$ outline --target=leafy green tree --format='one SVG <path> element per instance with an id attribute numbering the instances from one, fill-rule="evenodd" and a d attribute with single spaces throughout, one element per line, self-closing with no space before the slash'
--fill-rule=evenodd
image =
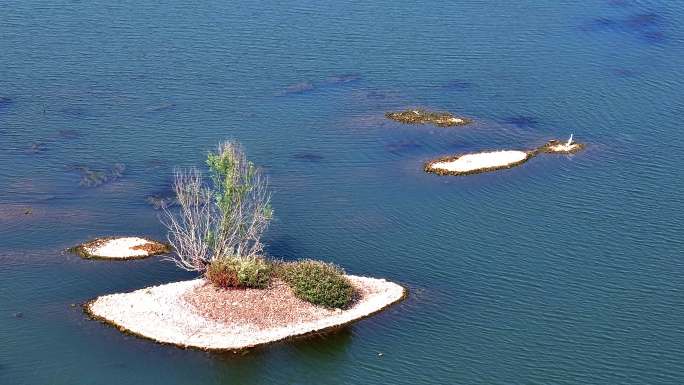
<path id="1" fill-rule="evenodd" d="M 262 174 L 261 170 L 248 160 L 241 145 L 235 141 L 225 141 L 219 145 L 217 151 L 208 154 L 206 163 L 209 169 L 209 182 L 197 168 L 176 171 L 174 187 L 178 202 L 178 209 L 165 208 L 166 217 L 164 223 L 169 230 L 168 240 L 177 252 L 172 258 L 177 265 L 185 270 L 205 272 L 208 265 L 217 260 L 241 260 L 252 262 L 263 254 L 263 245 L 261 238 L 273 216 L 268 189 L 268 181 Z"/>

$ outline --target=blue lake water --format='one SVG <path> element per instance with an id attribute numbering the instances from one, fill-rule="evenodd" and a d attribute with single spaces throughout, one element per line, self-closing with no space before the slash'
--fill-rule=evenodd
<path id="1" fill-rule="evenodd" d="M 0 3 L 0 384 L 684 384 L 684 143 L 682 120 L 684 113 L 684 2 L 661 0 L 465 1 L 261 2 L 11 1 Z M 406 302 L 340 332 L 237 354 L 215 354 L 164 346 L 132 337 L 85 317 L 79 305 L 95 296 L 193 277 L 158 259 L 114 263 L 86 261 L 61 250 L 96 236 L 137 234 L 163 238 L 165 233 L 146 197 L 167 192 L 174 167 L 200 165 L 207 151 L 226 138 L 239 139 L 270 177 L 277 220 L 268 233 L 268 253 L 287 259 L 310 257 L 334 261 L 355 274 L 383 277 L 405 284 L 412 293 Z M 542 155 L 515 169 L 466 177 L 440 177 L 423 173 L 422 164 L 433 157 L 485 149 L 531 148 L 572 133 L 589 147 L 574 156 Z M 446 110 L 476 119 L 472 126 L 452 128 L 401 125 L 383 119 L 384 112 L 411 106 Z M 77 166 L 103 171 L 125 164 L 121 178 L 97 187 L 80 187 Z M 349 73 L 348 82 L 333 78 Z"/>

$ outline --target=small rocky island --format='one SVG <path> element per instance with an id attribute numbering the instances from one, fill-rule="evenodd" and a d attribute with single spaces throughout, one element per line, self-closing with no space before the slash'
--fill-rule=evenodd
<path id="1" fill-rule="evenodd" d="M 385 114 L 385 118 L 406 124 L 433 124 L 440 127 L 446 127 L 470 124 L 473 120 L 463 117 L 459 117 L 447 112 L 434 112 L 422 109 L 410 109 L 405 111 L 395 112 L 388 112 Z"/>
<path id="2" fill-rule="evenodd" d="M 475 153 L 464 154 L 439 158 L 426 163 L 425 167 L 425 171 L 441 175 L 467 175 L 486 172 L 518 166 L 528 160 L 534 155 L 532 152 L 513 150 L 496 151 Z"/>
<path id="3" fill-rule="evenodd" d="M 117 260 L 138 259 L 170 252 L 170 245 L 146 238 L 136 237 L 105 237 L 96 239 L 71 248 L 68 251 L 72 252 L 84 258 L 91 259 L 106 259 Z"/>
<path id="4" fill-rule="evenodd" d="M 169 242 L 174 251 L 168 258 L 181 269 L 198 273 L 200 278 L 140 289 L 132 292 L 99 296 L 85 304 L 85 312 L 92 317 L 126 332 L 162 343 L 208 350 L 239 350 L 343 326 L 375 313 L 405 298 L 406 290 L 400 285 L 381 279 L 350 275 L 333 263 L 314 260 L 283 261 L 270 258 L 266 255 L 261 237 L 273 216 L 266 179 L 258 168 L 248 161 L 240 145 L 235 142 L 224 142 L 206 158 L 210 177 L 207 181 L 203 172 L 195 169 L 177 171 L 175 181 L 176 206 L 163 206 Z M 89 253 L 97 252 L 104 246 L 87 244 L 81 247 Z"/>
<path id="5" fill-rule="evenodd" d="M 265 289 L 250 288 L 232 289 L 218 288 L 205 279 L 176 282 L 139 290 L 129 293 L 102 296 L 86 304 L 86 312 L 95 318 L 130 333 L 162 343 L 208 350 L 240 350 L 293 337 L 316 333 L 343 326 L 377 312 L 403 298 L 405 294 L 404 288 L 387 280 L 345 275 L 354 288 L 356 298 L 349 307 L 332 309 L 316 305 L 297 297 L 283 281 L 274 281 Z"/>
<path id="6" fill-rule="evenodd" d="M 567 142 L 562 142 L 558 140 L 550 140 L 544 145 L 538 148 L 537 151 L 543 153 L 573 154 L 579 152 L 585 148 L 585 144 L 579 143 L 573 141 L 573 136 L 572 134 Z"/>
<path id="7" fill-rule="evenodd" d="M 584 144 L 573 141 L 572 134 L 567 142 L 561 142 L 557 140 L 551 140 L 545 144 L 533 150 L 511 150 L 489 151 L 464 154 L 442 157 L 429 161 L 424 165 L 424 170 L 429 173 L 434 173 L 440 175 L 452 175 L 459 176 L 476 174 L 499 170 L 512 168 L 521 165 L 539 154 L 544 153 L 571 154 L 578 152 L 585 148 Z"/>

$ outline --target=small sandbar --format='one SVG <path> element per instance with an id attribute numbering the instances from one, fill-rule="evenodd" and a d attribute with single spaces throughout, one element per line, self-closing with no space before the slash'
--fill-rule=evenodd
<path id="1" fill-rule="evenodd" d="M 400 285 L 381 279 L 347 275 L 356 291 L 356 300 L 346 309 L 328 309 L 317 306 L 297 298 L 289 287 L 277 279 L 266 289 L 222 289 L 216 288 L 203 279 L 176 282 L 125 293 L 107 295 L 99 297 L 85 305 L 85 311 L 92 317 L 114 326 L 123 331 L 158 342 L 207 350 L 239 350 L 298 336 L 321 332 L 346 325 L 375 313 L 404 298 L 407 292 Z"/>
<path id="2" fill-rule="evenodd" d="M 575 142 L 571 140 L 567 142 L 563 142 L 556 140 L 551 140 L 544 145 L 538 148 L 538 151 L 544 153 L 572 154 L 579 152 L 585 148 L 585 144 Z"/>
<path id="3" fill-rule="evenodd" d="M 168 253 L 170 250 L 169 245 L 145 238 L 137 237 L 108 237 L 106 238 L 99 238 L 69 249 L 69 251 L 73 252 L 85 258 L 108 259 L 117 260 L 136 259 L 148 257 L 154 255 Z"/>
<path id="4" fill-rule="evenodd" d="M 473 120 L 463 117 L 459 117 L 447 112 L 433 112 L 421 109 L 412 109 L 398 112 L 389 112 L 385 114 L 385 118 L 402 123 L 409 124 L 433 124 L 437 126 L 444 127 L 463 125 L 469 124 Z"/>
<path id="5" fill-rule="evenodd" d="M 530 152 L 517 150 L 505 150 L 501 151 L 495 151 L 465 154 L 441 158 L 428 162 L 425 166 L 425 171 L 442 175 L 466 175 L 486 172 L 513 167 L 521 164 L 530 159 L 534 154 Z"/>

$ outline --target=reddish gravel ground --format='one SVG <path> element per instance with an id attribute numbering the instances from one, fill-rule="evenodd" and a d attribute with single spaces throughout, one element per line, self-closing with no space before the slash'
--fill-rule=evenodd
<path id="1" fill-rule="evenodd" d="M 335 313 L 340 310 L 331 310 L 317 306 L 296 297 L 292 291 L 283 281 L 275 279 L 267 289 L 226 289 L 218 288 L 208 283 L 200 286 L 184 295 L 183 300 L 190 304 L 204 317 L 223 323 L 250 325 L 260 330 L 318 320 Z M 360 286 L 355 286 L 357 293 L 357 301 L 369 294 L 371 289 Z"/>

